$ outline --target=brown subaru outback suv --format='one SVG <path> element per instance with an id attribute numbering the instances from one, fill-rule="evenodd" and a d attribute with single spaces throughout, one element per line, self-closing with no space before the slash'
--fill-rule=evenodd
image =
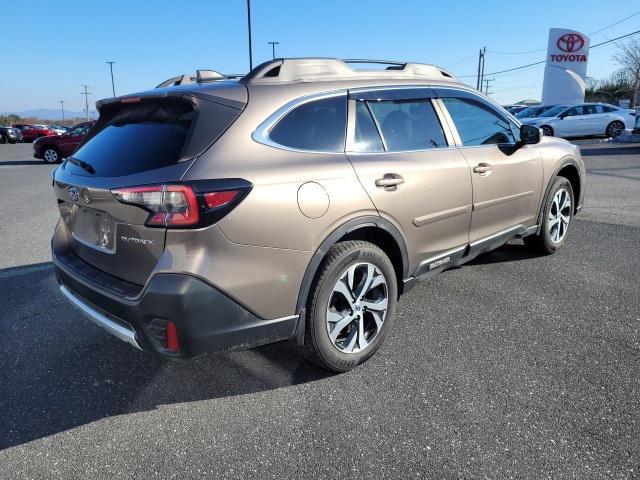
<path id="1" fill-rule="evenodd" d="M 53 187 L 61 215 L 51 243 L 60 291 L 92 321 L 136 347 L 169 356 L 186 357 L 219 350 L 246 348 L 292 338 L 305 357 L 334 372 L 352 369 L 375 353 L 392 327 L 399 296 L 418 282 L 518 238 L 544 254 L 553 254 L 565 244 L 573 216 L 581 209 L 584 192 L 585 170 L 578 147 L 558 138 L 541 137 L 539 129 L 521 124 L 493 101 L 459 82 L 443 69 L 425 64 L 385 62 L 386 68 L 355 69 L 356 60 L 312 59 L 278 59 L 261 65 L 239 80 L 201 71 L 181 84 L 98 102 L 100 117 L 78 149 L 53 173 Z"/>

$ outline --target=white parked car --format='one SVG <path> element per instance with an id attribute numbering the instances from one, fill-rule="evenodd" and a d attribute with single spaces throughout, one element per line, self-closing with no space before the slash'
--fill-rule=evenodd
<path id="1" fill-rule="evenodd" d="M 544 136 L 570 137 L 596 135 L 605 135 L 609 137 L 614 137 L 623 133 L 625 129 L 632 129 L 636 120 L 636 110 L 626 109 L 603 103 L 585 103 L 578 105 L 559 105 L 545 112 L 538 117 L 521 119 L 522 123 L 536 126 L 542 129 Z"/>

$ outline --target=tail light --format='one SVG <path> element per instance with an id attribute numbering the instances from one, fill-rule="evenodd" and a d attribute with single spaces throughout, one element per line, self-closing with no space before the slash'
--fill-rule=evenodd
<path id="1" fill-rule="evenodd" d="M 244 197 L 252 187 L 250 183 L 243 180 L 236 180 L 231 182 L 201 181 L 196 181 L 191 184 L 173 184 L 151 185 L 113 189 L 112 193 L 118 201 L 140 207 L 150 212 L 145 224 L 152 227 L 187 228 L 199 227 L 209 225 L 220 219 L 235 207 Z"/>

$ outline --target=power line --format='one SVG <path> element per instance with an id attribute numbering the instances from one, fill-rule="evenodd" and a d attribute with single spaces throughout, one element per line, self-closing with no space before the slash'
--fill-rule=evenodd
<path id="1" fill-rule="evenodd" d="M 535 62 L 528 64 L 499 71 L 488 73 L 485 75 L 491 76 L 518 70 L 545 63 L 547 61 L 546 59 L 541 61 Z M 599 47 L 603 45 L 611 43 L 621 39 L 629 37 L 636 34 L 640 33 L 640 30 L 638 30 L 609 40 L 597 44 L 590 47 L 592 49 Z M 462 75 L 457 78 L 471 78 L 477 75 Z"/>
<path id="2" fill-rule="evenodd" d="M 589 36 L 590 36 L 594 35 L 625 21 L 631 18 L 640 14 L 640 10 L 618 21 L 589 34 Z"/>
<path id="3" fill-rule="evenodd" d="M 621 23 L 640 14 L 640 10 L 622 19 L 617 21 L 594 32 L 588 34 L 588 36 L 592 36 L 603 31 Z M 533 53 L 544 51 L 547 49 L 545 47 L 540 49 L 530 50 L 526 51 L 514 52 L 504 52 L 491 50 L 487 50 L 489 53 L 503 55 L 517 55 Z"/>

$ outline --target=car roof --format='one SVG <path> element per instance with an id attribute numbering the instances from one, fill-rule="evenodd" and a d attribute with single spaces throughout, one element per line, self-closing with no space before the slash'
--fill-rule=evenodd
<path id="1" fill-rule="evenodd" d="M 296 96 L 335 90 L 374 86 L 412 85 L 435 86 L 454 86 L 467 90 L 474 90 L 458 81 L 452 74 L 437 66 L 422 63 L 359 59 L 353 60 L 343 60 L 332 58 L 280 58 L 260 64 L 242 78 L 238 75 L 227 76 L 211 71 L 206 75 L 199 70 L 196 76 L 184 75 L 170 79 L 160 84 L 158 88 L 122 97 L 111 98 L 98 101 L 97 107 L 129 97 L 160 97 L 190 95 L 216 101 L 237 108 L 242 108 L 248 101 L 249 91 L 260 94 L 269 92 L 277 97 L 287 97 L 287 91 Z M 387 66 L 382 69 L 356 69 L 351 67 L 355 64 L 373 64 Z M 184 83 L 171 82 L 175 79 L 184 79 Z"/>

